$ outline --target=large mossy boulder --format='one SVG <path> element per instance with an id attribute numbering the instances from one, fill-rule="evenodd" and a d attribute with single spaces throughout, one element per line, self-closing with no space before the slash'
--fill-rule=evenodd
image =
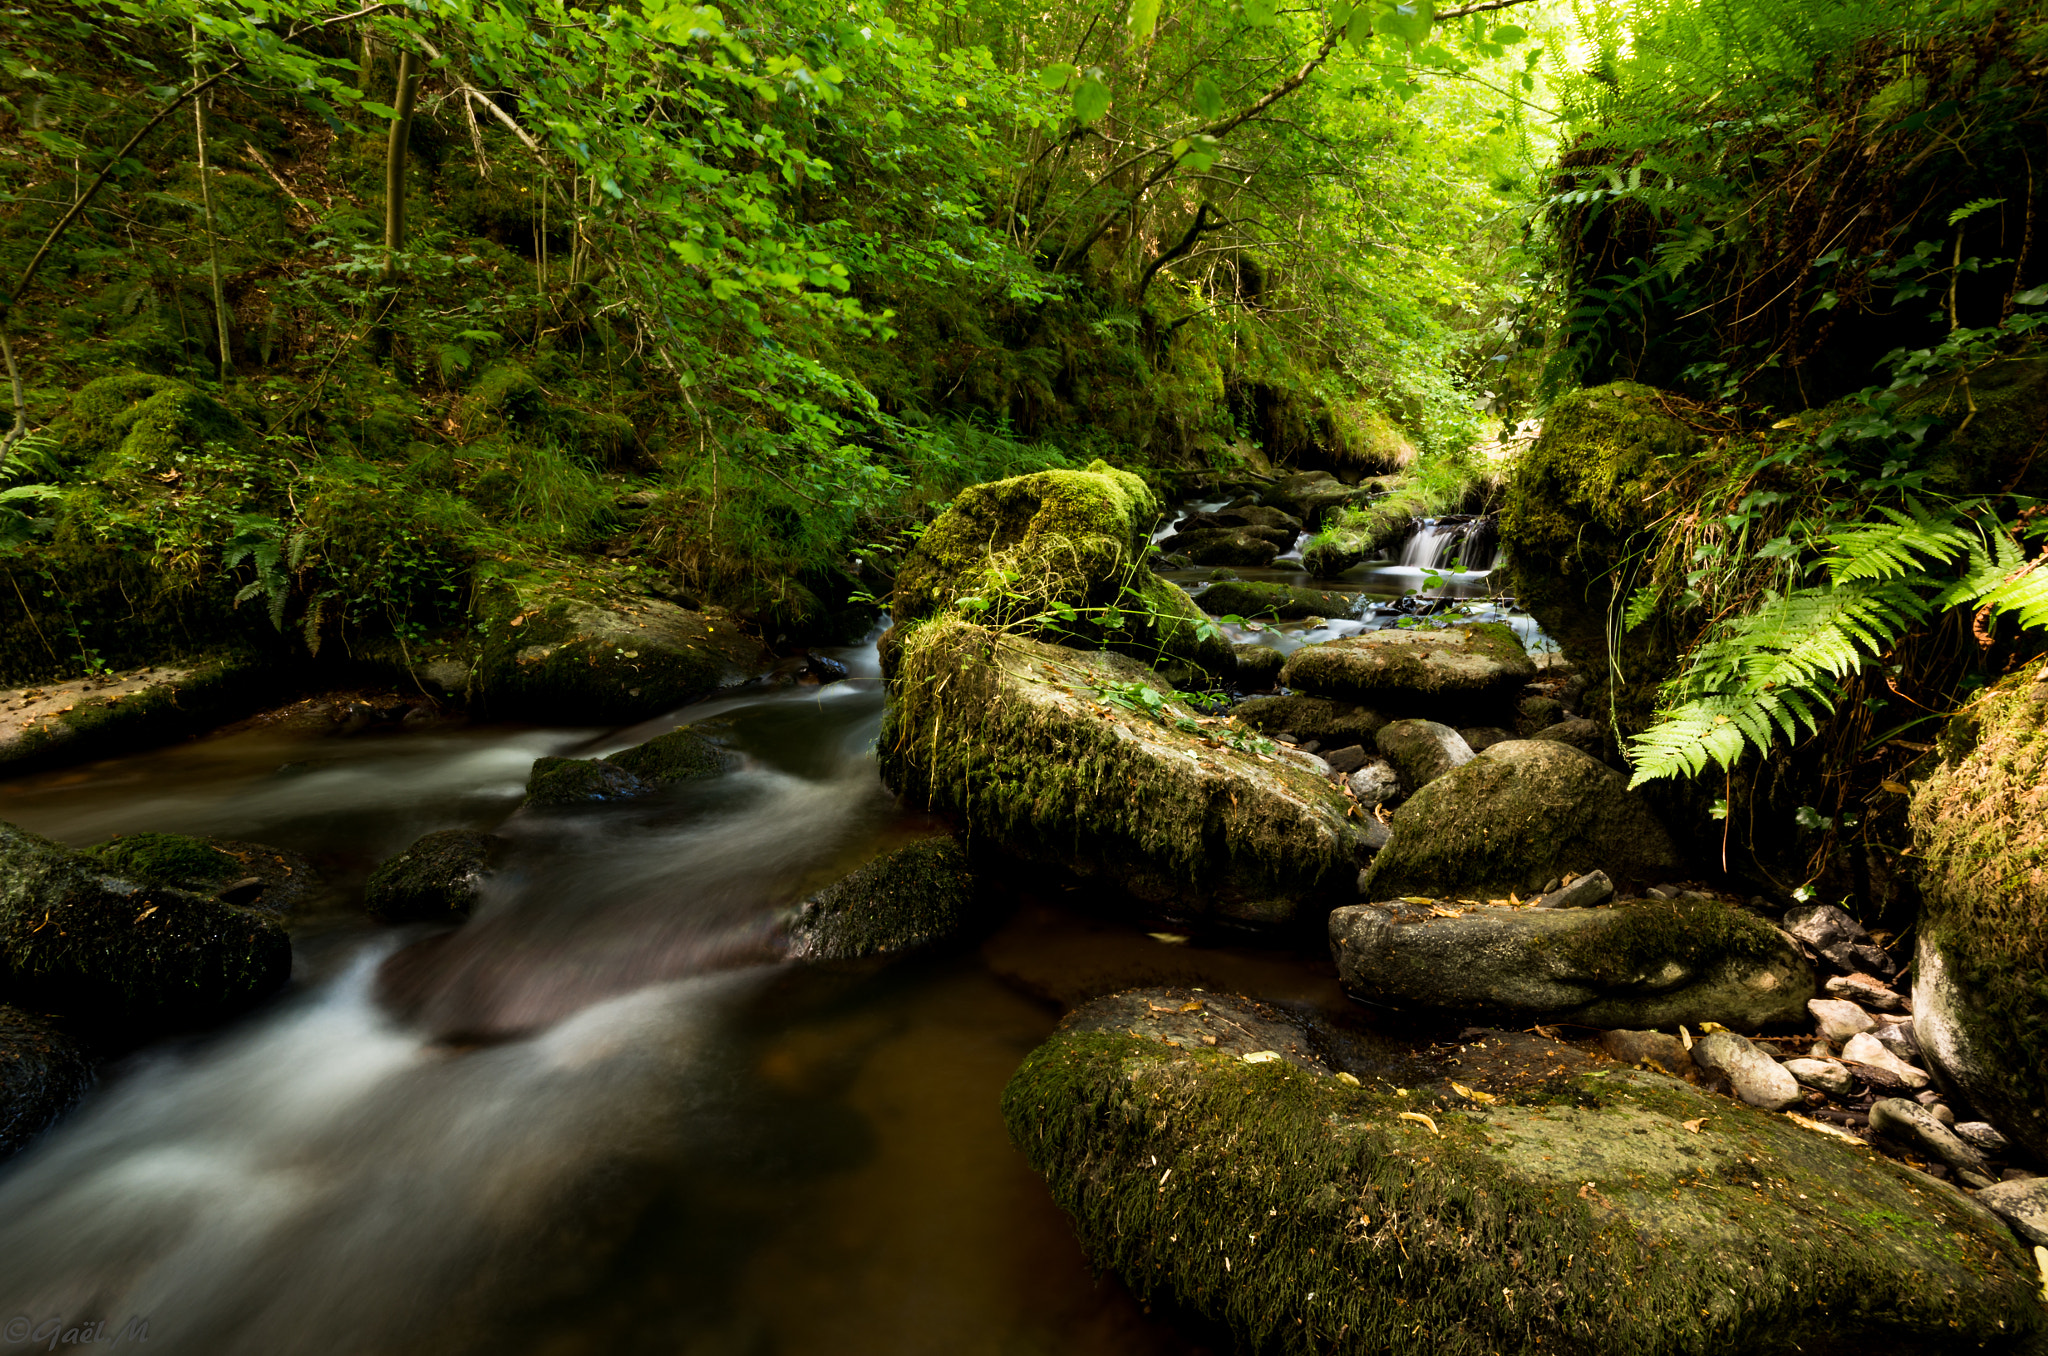
<path id="1" fill-rule="evenodd" d="M 898 625 L 956 614 L 1074 646 L 1104 645 L 1167 669 L 1180 678 L 1233 675 L 1236 663 L 1229 646 L 1183 589 L 1154 575 L 1145 563 L 1149 529 L 1159 516 L 1159 505 L 1142 479 L 1097 461 L 1083 471 L 1049 470 L 970 487 L 927 529 L 897 575 L 891 605 Z"/>
<path id="2" fill-rule="evenodd" d="M 1510 695 L 1537 675 L 1514 629 L 1502 623 L 1471 623 L 1462 625 L 1376 629 L 1294 650 L 1280 676 L 1284 686 L 1334 700 L 1371 704 L 1390 711 L 1444 713 L 1458 717 L 1453 724 L 1481 724 L 1477 717 L 1506 707 Z"/>
<path id="3" fill-rule="evenodd" d="M 791 957 L 814 960 L 849 960 L 904 953 L 942 945 L 966 934 L 976 924 L 976 882 L 965 852 L 949 836 L 912 844 L 881 855 L 803 902 L 788 927 Z"/>
<path id="4" fill-rule="evenodd" d="M 1299 619 L 1313 617 L 1347 617 L 1353 615 L 1361 600 L 1359 595 L 1315 590 L 1283 584 L 1228 580 L 1213 584 L 1203 591 L 1196 600 L 1202 609 L 1212 616 L 1236 615 L 1251 618 Z"/>
<path id="5" fill-rule="evenodd" d="M 0 824 L 0 1001 L 66 1016 L 126 1039 L 215 1021 L 246 1006 L 283 983 L 290 971 L 291 948 L 283 930 L 269 916 L 186 891 L 112 875 L 95 859 L 10 825 Z"/>
<path id="6" fill-rule="evenodd" d="M 1729 904 L 1709 901 L 1643 901 L 1596 908 L 1548 908 L 1421 904 L 1398 900 L 1339 908 L 1330 917 L 1331 944 L 1342 982 L 1351 993 L 1376 1007 L 1502 1019 L 1522 1028 L 1537 1022 L 1565 1022 L 1596 1028 L 1656 1029 L 1713 1022 L 1741 1031 L 1810 1020 L 1806 1005 L 1815 990 L 1815 971 L 1795 942 L 1767 921 Z"/>
<path id="7" fill-rule="evenodd" d="M 261 844 L 166 833 L 141 833 L 119 836 L 83 850 L 111 875 L 152 885 L 168 886 L 195 894 L 219 898 L 239 906 L 284 914 L 306 899 L 320 883 L 314 867 L 299 854 Z"/>
<path id="8" fill-rule="evenodd" d="M 1541 1082 L 1492 1081 L 1471 1059 L 1438 1082 L 1391 1087 L 1370 1068 L 1333 1066 L 1330 1043 L 1288 1031 L 1289 1017 L 1238 998 L 1180 990 L 1152 990 L 1106 998 L 1074 1012 L 1023 1064 L 1002 1097 L 1009 1133 L 1072 1217 L 1088 1255 L 1148 1300 L 1169 1302 L 1229 1328 L 1241 1350 L 1345 1356 L 1479 1356 L 1498 1352 L 1694 1356 L 1803 1351 L 2030 1352 L 2046 1319 L 2034 1264 L 1997 1219 L 1959 1192 L 1871 1152 L 1646 1070 L 1587 1068 L 1556 1044 Z"/>
<path id="9" fill-rule="evenodd" d="M 1683 638 L 1668 609 L 1626 629 L 1613 624 L 1624 604 L 1619 568 L 1645 547 L 1657 510 L 1651 498 L 1672 474 L 1672 462 L 1700 454 L 1706 446 L 1702 436 L 1676 416 L 1684 401 L 1649 387 L 1623 382 L 1571 393 L 1551 406 L 1541 438 L 1513 464 L 1500 519 L 1501 536 L 1513 568 L 1517 597 L 1575 666 L 1592 680 L 1583 708 L 1603 712 L 1613 709 L 1627 734 L 1643 729 L 1654 706 L 1657 685 L 1671 671 Z"/>
<path id="10" fill-rule="evenodd" d="M 1173 691 L 1145 666 L 1113 652 L 1086 653 L 945 618 L 910 628 L 892 647 L 888 712 L 877 747 L 884 781 L 911 803 L 957 814 L 971 840 L 999 846 L 1025 858 L 1109 876 L 1141 899 L 1189 913 L 1211 913 L 1252 922 L 1290 922 L 1314 900 L 1341 898 L 1352 890 L 1365 853 L 1348 801 L 1305 758 L 1235 733 L 1224 720 L 1197 716 L 1175 700 Z"/>
<path id="11" fill-rule="evenodd" d="M 76 1103 L 93 1082 L 95 1065 L 86 1049 L 52 1020 L 0 1004 L 0 1161 L 15 1153 Z"/>
<path id="12" fill-rule="evenodd" d="M 176 458 L 214 446 L 247 455 L 261 442 L 254 430 L 223 405 L 188 382 L 155 374 L 129 373 L 100 378 L 79 389 L 68 416 L 60 420 L 55 431 L 66 457 L 89 463 L 100 478 L 129 481 L 143 472 L 167 473 L 176 469 Z"/>
<path id="13" fill-rule="evenodd" d="M 1620 775 L 1579 750 L 1555 741 L 1513 740 L 1496 743 L 1422 787 L 1392 816 L 1393 843 L 1376 857 L 1364 889 L 1370 897 L 1439 896 L 1486 898 L 1538 894 L 1553 878 L 1602 870 L 1622 883 L 1653 883 L 1680 869 L 1680 857 L 1663 825 Z"/>
<path id="14" fill-rule="evenodd" d="M 546 755 L 536 760 L 529 774 L 525 804 L 536 807 L 562 807 L 630 799 L 676 783 L 714 777 L 728 769 L 729 757 L 692 728 L 684 727 L 600 759 L 572 759 Z"/>
<path id="15" fill-rule="evenodd" d="M 1924 895 L 1913 987 L 1916 1038 L 1935 1071 L 2037 1158 L 2048 1158 L 2048 670 L 2035 660 L 1989 690 L 1948 726 L 1939 743 L 1941 762 L 1913 793 L 1911 812 Z"/>
<path id="16" fill-rule="evenodd" d="M 376 866 L 364 885 L 363 908 L 372 917 L 387 923 L 422 922 L 455 922 L 468 916 L 504 840 L 493 835 L 465 829 L 449 829 L 423 835 L 400 853 Z"/>
<path id="17" fill-rule="evenodd" d="M 1338 748 L 1356 744 L 1372 747 L 1377 731 L 1389 723 L 1389 718 L 1370 707 L 1300 694 L 1248 698 L 1232 710 L 1232 718 L 1242 726 L 1266 735 L 1284 735 L 1296 741 L 1315 740 L 1325 747 Z"/>
<path id="18" fill-rule="evenodd" d="M 596 599 L 546 593 L 520 594 L 507 590 L 486 609 L 484 650 L 474 684 L 479 711 L 490 716 L 538 718 L 556 722 L 610 723 L 643 719 L 696 701 L 721 687 L 756 678 L 773 667 L 775 656 L 720 609 L 693 611 L 664 600 L 643 596 Z"/>

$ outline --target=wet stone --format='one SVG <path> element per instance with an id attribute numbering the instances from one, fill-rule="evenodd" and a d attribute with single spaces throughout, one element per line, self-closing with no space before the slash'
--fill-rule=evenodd
<path id="1" fill-rule="evenodd" d="M 1832 1044 L 1839 1045 L 1856 1035 L 1870 1031 L 1875 1024 L 1869 1015 L 1855 1003 L 1844 999 L 1811 999 L 1806 1005 L 1818 1024 L 1821 1035 Z"/>
<path id="2" fill-rule="evenodd" d="M 1988 1187 L 1993 1181 L 1988 1164 L 1980 1153 L 1958 1137 L 1922 1106 L 1903 1098 L 1887 1098 L 1875 1102 L 1869 1111 L 1872 1131 L 1918 1147 L 1948 1166 L 1966 1186 Z"/>
<path id="3" fill-rule="evenodd" d="M 1715 1032 L 1696 1041 L 1691 1052 L 1692 1061 L 1699 1067 L 1720 1074 L 1728 1079 L 1737 1097 L 1750 1105 L 1777 1112 L 1804 1100 L 1798 1082 L 1792 1074 L 1746 1039 L 1731 1032 Z"/>

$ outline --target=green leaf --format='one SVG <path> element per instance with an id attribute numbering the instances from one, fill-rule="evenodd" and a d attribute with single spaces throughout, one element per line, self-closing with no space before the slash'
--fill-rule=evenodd
<path id="1" fill-rule="evenodd" d="M 1379 13 L 1374 24 L 1377 31 L 1411 44 L 1421 44 L 1429 39 L 1434 17 L 1434 7 L 1430 0 L 1410 0 L 1410 3 L 1399 3 Z"/>
<path id="2" fill-rule="evenodd" d="M 1049 65 L 1039 72 L 1038 78 L 1041 88 L 1047 92 L 1055 92 L 1065 87 L 1077 74 L 1076 67 L 1069 63 L 1060 62 Z"/>
<path id="3" fill-rule="evenodd" d="M 1195 80 L 1193 88 L 1193 101 L 1198 112 L 1205 118 L 1216 118 L 1222 113 L 1224 105 L 1223 95 L 1215 81 L 1207 76 L 1200 76 Z"/>
<path id="4" fill-rule="evenodd" d="M 1134 45 L 1143 43 L 1150 38 L 1155 31 L 1161 10 L 1161 0 L 1132 0 L 1127 19 Z"/>
<path id="5" fill-rule="evenodd" d="M 1248 24 L 1259 27 L 1270 26 L 1277 22 L 1279 7 L 1278 0 L 1243 0 L 1242 8 L 1244 17 Z"/>
<path id="6" fill-rule="evenodd" d="M 2006 200 L 2002 198 L 1980 198 L 1964 205 L 1950 213 L 1947 220 L 1950 226 L 1954 226 L 1983 210 L 2003 204 Z"/>
<path id="7" fill-rule="evenodd" d="M 1075 118 L 1083 124 L 1091 124 L 1099 120 L 1107 113 L 1112 101 L 1110 89 L 1092 73 L 1083 78 L 1074 91 L 1072 107 Z"/>
<path id="8" fill-rule="evenodd" d="M 1510 24 L 1503 24 L 1493 30 L 1491 36 L 1492 41 L 1499 44 L 1508 45 L 1519 43 L 1527 39 L 1528 34 L 1524 28 Z"/>

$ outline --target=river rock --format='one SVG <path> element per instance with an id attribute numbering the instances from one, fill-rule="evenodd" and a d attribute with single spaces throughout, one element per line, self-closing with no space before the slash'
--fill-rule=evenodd
<path id="1" fill-rule="evenodd" d="M 1517 703 L 1515 714 L 1515 729 L 1519 737 L 1530 738 L 1539 732 L 1550 727 L 1565 717 L 1564 705 L 1560 700 L 1546 693 L 1522 697 Z"/>
<path id="2" fill-rule="evenodd" d="M 1199 528 L 1174 534 L 1159 543 L 1163 551 L 1185 555 L 1197 565 L 1260 566 L 1268 565 L 1291 544 L 1291 533 L 1286 541 L 1278 540 L 1279 533 L 1257 528 Z"/>
<path id="3" fill-rule="evenodd" d="M 1226 1325 L 1237 1348 L 1360 1356 L 1440 1356 L 1444 1352 L 1727 1353 L 1849 1343 L 1845 1350 L 1900 1350 L 1935 1332 L 1951 1347 L 2025 1345 L 2044 1323 L 2032 1262 L 1996 1217 L 1893 1161 L 1651 1072 L 1548 1061 L 1542 1097 L 1464 1066 L 1431 1083 L 1402 1072 L 1400 1092 L 1368 1061 L 1349 1066 L 1287 1014 L 1226 995 L 1154 989 L 1087 1004 L 1024 1061 L 1001 1099 L 1009 1134 L 1071 1216 L 1092 1262 L 1117 1273 L 1139 1296 Z M 1477 1102 L 1450 1089 L 1447 1077 L 1496 1101 Z"/>
<path id="4" fill-rule="evenodd" d="M 1802 1103 L 1803 1095 L 1795 1076 L 1742 1036 L 1726 1031 L 1706 1035 L 1695 1042 L 1691 1052 L 1692 1061 L 1699 1067 L 1726 1076 L 1738 1099 L 1768 1111 L 1777 1111 Z"/>
<path id="5" fill-rule="evenodd" d="M 1530 737 L 1535 740 L 1559 742 L 1579 750 L 1596 759 L 1603 759 L 1606 743 L 1606 735 L 1602 726 L 1593 720 L 1581 718 L 1568 718 L 1539 730 Z"/>
<path id="6" fill-rule="evenodd" d="M 1594 871 L 1578 877 L 1534 901 L 1533 907 L 1546 908 L 1588 908 L 1600 906 L 1613 898 L 1616 892 L 1614 884 L 1604 871 Z"/>
<path id="7" fill-rule="evenodd" d="M 1373 893 L 1380 898 L 1414 895 L 1504 896 L 1537 894 L 1552 880 L 1601 868 L 1622 884 L 1667 876 L 1680 866 L 1680 858 L 1662 824 L 1619 774 L 1573 748 L 1552 742 L 1510 741 L 1496 745 L 1424 787 L 1393 813 L 1394 844 L 1375 861 Z"/>
<path id="8" fill-rule="evenodd" d="M 1677 1077 L 1682 1076 L 1691 1064 L 1691 1053 L 1679 1038 L 1662 1032 L 1616 1029 L 1601 1034 L 1601 1048 L 1617 1061 L 1634 1066 L 1649 1065 L 1664 1073 Z"/>
<path id="9" fill-rule="evenodd" d="M 2048 1157 L 2048 987 L 2041 978 L 2048 970 L 2048 669 L 2037 660 L 2022 665 L 1945 726 L 1938 742 L 1939 766 L 1916 784 L 1910 810 L 1924 896 L 1913 970 L 1913 1002 L 1917 1042 L 1943 1080 L 2039 1161 Z"/>
<path id="10" fill-rule="evenodd" d="M 1359 595 L 1312 590 L 1286 584 L 1227 581 L 1211 585 L 1196 600 L 1203 610 L 1213 616 L 1235 615 L 1250 618 L 1298 619 L 1311 617 L 1342 618 L 1351 616 L 1359 603 Z"/>
<path id="11" fill-rule="evenodd" d="M 1152 663 L 1164 663 L 1182 676 L 1228 677 L 1237 672 L 1235 654 L 1184 590 L 1156 576 L 1145 562 L 1150 528 L 1159 515 L 1159 505 L 1142 479 L 1096 460 L 1084 470 L 1048 470 L 969 487 L 925 531 L 898 571 L 891 599 L 892 618 L 900 625 L 931 618 L 963 616 L 1046 640 L 1093 650 L 1102 644 Z M 1264 560 L 1280 548 L 1254 537 L 1265 547 Z"/>
<path id="12" fill-rule="evenodd" d="M 1909 1090 L 1918 1091 L 1927 1087 L 1931 1081 L 1924 1071 L 1901 1060 L 1888 1048 L 1868 1032 L 1850 1037 L 1843 1047 L 1842 1057 L 1845 1062 L 1875 1068 Z"/>
<path id="13" fill-rule="evenodd" d="M 2021 1239 L 2035 1246 L 2048 1246 L 2048 1178 L 2002 1181 L 1978 1190 L 1976 1200 L 2005 1220 Z"/>
<path id="14" fill-rule="evenodd" d="M 1285 662 L 1285 655 L 1273 647 L 1257 643 L 1237 642 L 1231 646 L 1236 662 L 1236 675 L 1239 688 L 1246 691 L 1266 691 L 1277 685 L 1279 674 Z"/>
<path id="15" fill-rule="evenodd" d="M 1348 485 L 1326 472 L 1316 471 L 1281 478 L 1273 487 L 1265 492 L 1265 497 L 1289 509 L 1308 530 L 1317 530 L 1342 509 L 1368 504 L 1385 493 L 1396 477 L 1373 478 L 1356 485 Z M 1408 516 L 1404 513 L 1401 520 L 1405 524 Z"/>
<path id="16" fill-rule="evenodd" d="M 1981 1154 L 1963 1141 L 1926 1108 L 1906 1099 L 1889 1098 L 1876 1101 L 1870 1108 L 1869 1119 L 1871 1130 L 1908 1144 L 1914 1144 L 1952 1169 L 1965 1186 L 1987 1187 L 1995 1180 Z"/>
<path id="17" fill-rule="evenodd" d="M 1812 904 L 1793 907 L 1782 916 L 1784 929 L 1819 953 L 1841 944 L 1867 940 L 1867 934 L 1863 926 L 1838 905 Z"/>
<path id="18" fill-rule="evenodd" d="M 0 824 L 0 1001 L 82 1020 L 125 1040 L 219 1020 L 281 985 L 290 973 L 291 948 L 285 934 L 272 917 L 189 892 L 112 875 L 95 859 L 7 824 Z"/>
<path id="19" fill-rule="evenodd" d="M 1349 991 L 1369 1004 L 1405 1010 L 1510 1016 L 1519 1024 L 1565 1021 L 1590 1027 L 1644 1029 L 1713 1022 L 1751 1030 L 1799 1017 L 1812 984 L 1812 966 L 1768 923 L 1732 906 L 1705 901 L 1549 910 L 1483 905 L 1452 907 L 1396 901 L 1337 908 L 1328 923 L 1340 979 Z M 1402 847 L 1398 812 L 1393 844 L 1379 855 L 1383 858 Z"/>
<path id="20" fill-rule="evenodd" d="M 720 609 L 694 611 L 654 597 L 630 597 L 598 603 L 582 597 L 539 592 L 514 594 L 508 590 L 487 604 L 484 649 L 474 681 L 478 708 L 492 717 L 523 717 L 556 721 L 621 722 L 643 719 L 698 700 L 719 688 L 756 677 L 774 668 L 775 656 Z"/>
<path id="21" fill-rule="evenodd" d="M 950 836 L 917 843 L 886 853 L 804 901 L 788 926 L 792 959 L 846 960 L 925 949 L 954 939 L 967 931 L 976 918 L 976 884 L 965 853 Z"/>
<path id="22" fill-rule="evenodd" d="M 1987 1121 L 1958 1122 L 1953 1128 L 1959 1137 L 1984 1154 L 2002 1157 L 2010 1152 L 2010 1141 Z"/>
<path id="23" fill-rule="evenodd" d="M 364 910 L 374 918 L 387 923 L 457 921 L 468 916 L 496 853 L 504 846 L 504 840 L 490 834 L 464 829 L 452 829 L 426 834 L 373 870 L 364 887 Z"/>
<path id="24" fill-rule="evenodd" d="M 1401 794 L 1399 773 L 1389 761 L 1374 757 L 1349 775 L 1348 787 L 1360 805 L 1368 808 L 1397 800 Z"/>
<path id="25" fill-rule="evenodd" d="M 1470 708 L 1471 703 L 1503 698 L 1535 673 L 1517 634 L 1501 623 L 1473 623 L 1453 626 L 1379 629 L 1299 648 L 1290 657 L 1280 679 L 1284 686 L 1334 699 L 1361 702 L 1395 702 L 1414 707 Z"/>
<path id="26" fill-rule="evenodd" d="M 1471 761 L 1475 755 L 1455 729 L 1430 720 L 1409 719 L 1391 722 L 1375 734 L 1375 746 L 1398 772 L 1403 792 L 1409 794 L 1455 768 Z"/>
<path id="27" fill-rule="evenodd" d="M 558 807 L 629 799 L 670 784 L 717 776 L 727 768 L 729 758 L 697 732 L 686 726 L 599 759 L 573 759 L 545 756 L 536 760 L 529 775 L 526 804 L 537 807 Z"/>
<path id="28" fill-rule="evenodd" d="M 1897 1022 L 1882 1022 L 1873 1026 L 1870 1033 L 1903 1062 L 1916 1063 L 1922 1058 L 1914 1033 L 1912 1019 Z"/>
<path id="29" fill-rule="evenodd" d="M 1810 999 L 1806 1006 L 1816 1021 L 1820 1034 L 1829 1042 L 1838 1046 L 1852 1037 L 1873 1029 L 1875 1022 L 1863 1009 L 1854 1003 L 1843 999 Z"/>
<path id="30" fill-rule="evenodd" d="M 94 1081 L 94 1065 L 86 1049 L 49 1019 L 0 1004 L 0 1161 L 18 1151 L 77 1102 Z"/>
<path id="31" fill-rule="evenodd" d="M 1476 726 L 1459 729 L 1459 733 L 1476 754 L 1496 744 L 1515 739 L 1516 735 L 1511 731 L 1499 726 Z"/>
<path id="32" fill-rule="evenodd" d="M 1865 973 L 1881 979 L 1893 976 L 1897 968 L 1888 953 L 1870 942 L 1847 942 L 1826 948 L 1819 953 L 1824 962 L 1835 971 L 1845 974 Z"/>
<path id="33" fill-rule="evenodd" d="M 288 912 L 312 894 L 320 881 L 314 866 L 299 854 L 256 843 L 161 833 L 121 835 L 83 850 L 113 875 L 221 899 L 235 905 L 281 913 Z"/>
<path id="34" fill-rule="evenodd" d="M 1363 745 L 1350 745 L 1333 749 L 1323 749 L 1319 755 L 1333 773 L 1346 777 L 1364 767 L 1370 758 Z"/>
<path id="35" fill-rule="evenodd" d="M 1853 1089 L 1854 1080 L 1847 1068 L 1834 1059 L 1794 1058 L 1784 1062 L 1783 1068 L 1801 1084 L 1834 1096 L 1847 1097 Z"/>
<path id="36" fill-rule="evenodd" d="M 1286 922 L 1313 899 L 1352 896 L 1365 854 L 1350 802 L 1303 758 L 1284 750 L 1264 754 L 1219 719 L 1196 716 L 1150 669 L 1121 655 L 1071 650 L 945 618 L 913 628 L 899 640 L 888 686 L 890 704 L 877 746 L 884 781 L 912 804 L 957 814 L 966 834 L 1032 859 L 1108 875 L 1145 901 L 1257 922 Z M 1096 694 L 1145 690 L 1159 695 L 1161 716 L 1101 699 Z"/>
<path id="37" fill-rule="evenodd" d="M 1902 1013 L 1907 1010 L 1903 997 L 1873 976 L 1859 974 L 1830 977 L 1825 983 L 1824 989 L 1830 996 L 1854 1001 L 1864 1008 L 1883 1013 Z"/>
<path id="38" fill-rule="evenodd" d="M 1327 745 L 1339 747 L 1354 743 L 1372 747 L 1376 733 L 1388 723 L 1387 717 L 1366 706 L 1299 694 L 1254 698 L 1241 702 L 1231 713 L 1239 724 L 1268 736 L 1287 734 L 1302 740 L 1313 739 Z"/>

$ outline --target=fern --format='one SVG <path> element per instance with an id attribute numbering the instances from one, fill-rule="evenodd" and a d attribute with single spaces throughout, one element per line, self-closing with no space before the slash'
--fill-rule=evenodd
<path id="1" fill-rule="evenodd" d="M 1630 741 L 1634 787 L 1659 778 L 1697 774 L 1711 765 L 1730 767 L 1751 748 L 1761 751 L 1818 730 L 1823 717 L 1832 713 L 1843 682 L 1895 645 L 1907 630 L 1952 607 L 1970 605 L 1992 615 L 2013 615 L 2027 628 L 2048 627 L 2048 555 L 2029 561 L 2021 544 L 1996 522 L 1940 518 L 1910 500 L 1906 512 L 1879 507 L 1886 520 L 1837 529 L 1826 537 L 1825 582 L 1765 596 L 1753 610 L 1721 623 L 1694 649 L 1683 672 L 1666 685 L 1655 725 Z M 1945 586 L 1925 572 L 1928 565 L 1949 566 L 1961 558 L 1967 573 Z M 1956 511 L 1982 513 L 1982 504 L 1970 502 Z"/>

